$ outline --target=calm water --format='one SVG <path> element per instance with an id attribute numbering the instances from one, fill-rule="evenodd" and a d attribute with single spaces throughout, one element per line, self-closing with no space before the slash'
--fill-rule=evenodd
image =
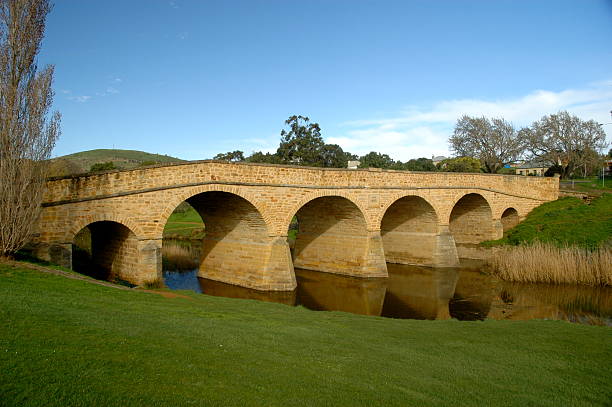
<path id="1" fill-rule="evenodd" d="M 551 319 L 612 326 L 612 288 L 511 283 L 500 281 L 479 271 L 477 263 L 469 263 L 457 269 L 442 269 L 392 264 L 388 264 L 389 278 L 364 279 L 299 269 L 295 269 L 298 286 L 296 290 L 289 292 L 266 292 L 245 288 L 197 277 L 197 270 L 186 272 L 163 271 L 165 283 L 171 289 L 186 289 L 210 295 L 275 302 L 291 305 L 301 305 L 313 310 L 331 310 L 395 318 L 476 320 L 493 319 L 504 320 Z"/>

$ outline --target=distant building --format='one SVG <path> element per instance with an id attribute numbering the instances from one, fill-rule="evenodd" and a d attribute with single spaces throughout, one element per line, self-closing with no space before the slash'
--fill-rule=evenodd
<path id="1" fill-rule="evenodd" d="M 538 176 L 543 176 L 550 167 L 550 166 L 541 162 L 535 161 L 525 162 L 520 164 L 515 167 L 515 175 L 522 175 L 529 176 L 527 175 Z"/>
<path id="2" fill-rule="evenodd" d="M 603 165 L 604 170 L 604 174 L 607 178 L 608 177 L 612 176 L 612 160 L 606 160 Z"/>
<path id="3" fill-rule="evenodd" d="M 436 165 L 440 162 L 444 160 L 449 159 L 448 157 L 442 156 L 432 156 L 432 161 L 434 165 Z"/>
<path id="4" fill-rule="evenodd" d="M 348 169 L 357 169 L 359 167 L 360 163 L 360 161 L 356 160 L 352 160 L 354 161 L 348 161 L 347 166 Z"/>
<path id="5" fill-rule="evenodd" d="M 507 168 L 516 168 L 521 166 L 525 164 L 525 161 L 523 160 L 519 160 L 505 165 L 504 167 Z"/>

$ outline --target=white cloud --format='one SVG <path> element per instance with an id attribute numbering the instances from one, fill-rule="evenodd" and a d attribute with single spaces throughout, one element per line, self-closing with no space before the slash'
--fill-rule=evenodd
<path id="1" fill-rule="evenodd" d="M 279 135 L 271 135 L 266 138 L 265 137 L 259 138 L 249 138 L 244 140 L 245 150 L 245 154 L 249 156 L 252 152 L 259 151 L 266 153 L 275 153 L 278 147 Z"/>
<path id="2" fill-rule="evenodd" d="M 121 84 L 122 81 L 121 78 L 113 78 L 108 81 L 113 85 L 108 85 L 105 90 L 106 91 L 101 91 L 95 92 L 95 96 L 100 97 L 104 97 L 120 93 L 120 91 L 117 87 Z"/>
<path id="3" fill-rule="evenodd" d="M 73 96 L 69 97 L 69 99 L 80 103 L 84 103 L 91 99 L 91 96 L 85 95 L 81 95 L 83 96 Z"/>
<path id="4" fill-rule="evenodd" d="M 542 90 L 536 90 L 524 96 L 514 99 L 489 101 L 476 99 L 462 99 L 442 101 L 430 107 L 410 106 L 394 117 L 380 119 L 351 121 L 343 125 L 349 128 L 343 136 L 327 138 L 326 142 L 338 144 L 347 151 L 361 155 L 374 151 L 385 153 L 396 159 L 404 160 L 435 155 L 449 155 L 447 140 L 452 132 L 457 119 L 464 115 L 494 117 L 502 117 L 518 126 L 526 126 L 546 115 L 565 110 L 586 120 L 592 119 L 601 123 L 611 123 L 610 111 L 612 107 L 612 80 L 592 84 L 582 89 L 570 89 L 557 92 Z M 609 138 L 612 133 L 612 125 L 604 126 Z"/>

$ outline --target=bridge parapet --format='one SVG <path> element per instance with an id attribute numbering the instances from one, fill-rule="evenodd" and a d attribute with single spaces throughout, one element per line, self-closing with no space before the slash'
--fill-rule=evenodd
<path id="1" fill-rule="evenodd" d="M 50 179 L 47 183 L 47 191 L 43 200 L 48 203 L 52 202 L 78 200 L 119 194 L 145 192 L 152 189 L 179 188 L 190 186 L 210 184 L 251 185 L 272 185 L 282 187 L 355 189 L 407 189 L 476 188 L 545 201 L 555 199 L 558 194 L 558 179 L 554 178 L 487 174 L 463 173 L 418 172 L 372 169 L 335 169 L 244 163 L 233 163 L 213 161 L 198 162 L 86 175 Z"/>

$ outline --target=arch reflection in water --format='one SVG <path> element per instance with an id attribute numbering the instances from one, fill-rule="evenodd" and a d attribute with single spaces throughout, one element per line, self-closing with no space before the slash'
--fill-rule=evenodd
<path id="1" fill-rule="evenodd" d="M 298 288 L 293 291 L 259 291 L 197 277 L 197 271 L 184 273 L 163 272 L 169 288 L 192 289 L 210 295 L 275 302 L 290 305 L 301 305 L 314 310 L 342 311 L 366 315 L 379 315 L 392 318 L 480 320 L 489 319 L 519 320 L 536 319 L 556 319 L 600 325 L 612 325 L 612 288 L 537 284 L 522 284 L 502 282 L 480 272 L 477 262 L 468 267 L 439 269 L 420 266 L 389 264 L 389 278 L 358 278 L 306 270 L 296 269 Z M 191 282 L 179 281 L 191 279 Z"/>
<path id="2" fill-rule="evenodd" d="M 450 319 L 449 302 L 453 296 L 458 277 L 457 269 L 448 268 L 436 269 L 416 266 L 393 264 L 388 264 L 389 281 L 383 309 L 382 316 L 397 318 L 424 319 Z"/>
<path id="3" fill-rule="evenodd" d="M 458 270 L 458 278 L 453 297 L 450 301 L 449 307 L 450 317 L 461 320 L 483 320 L 487 318 L 495 292 L 495 280 L 488 275 L 481 273 L 477 269 L 466 267 Z"/>
<path id="4" fill-rule="evenodd" d="M 296 290 L 290 291 L 262 291 L 229 284 L 217 281 L 199 277 L 198 280 L 201 292 L 208 295 L 231 298 L 252 299 L 262 301 L 279 303 L 289 305 L 296 305 Z"/>
<path id="5" fill-rule="evenodd" d="M 358 314 L 380 316 L 382 310 L 387 284 L 387 278 L 358 278 L 311 271 L 307 270 L 295 269 L 298 284 L 297 295 L 299 304 L 314 310 L 320 310 L 343 311 Z"/>

